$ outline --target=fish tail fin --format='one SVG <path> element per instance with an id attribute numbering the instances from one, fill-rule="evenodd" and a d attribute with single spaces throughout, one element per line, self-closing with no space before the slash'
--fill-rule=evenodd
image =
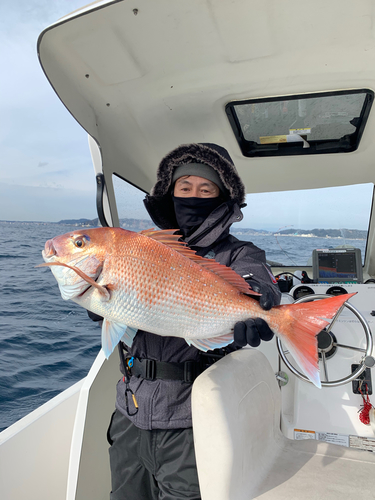
<path id="1" fill-rule="evenodd" d="M 352 293 L 304 303 L 281 306 L 278 308 L 282 317 L 278 325 L 277 333 L 306 375 L 316 387 L 321 388 L 318 360 L 318 349 L 316 335 L 327 326 L 347 300 L 348 300 L 356 293 Z"/>

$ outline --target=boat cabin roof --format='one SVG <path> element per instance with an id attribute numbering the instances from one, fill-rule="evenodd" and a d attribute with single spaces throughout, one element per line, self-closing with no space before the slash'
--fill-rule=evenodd
<path id="1" fill-rule="evenodd" d="M 43 70 L 64 105 L 98 145 L 102 157 L 95 171 L 104 173 L 109 199 L 114 199 L 112 176 L 113 172 L 147 193 L 155 182 L 157 166 L 161 158 L 180 143 L 211 142 L 224 146 L 230 153 L 249 193 L 256 193 L 340 186 L 374 182 L 375 134 L 375 110 L 371 109 L 375 79 L 374 50 L 375 1 L 353 2 L 349 0 L 282 2 L 250 0 L 168 0 L 128 2 L 118 0 L 95 2 L 63 18 L 42 32 L 38 41 L 38 53 Z"/>
<path id="2" fill-rule="evenodd" d="M 151 2 L 139 0 L 135 6 L 125 1 L 95 2 L 56 23 L 41 34 L 38 44 L 39 55 L 44 71 L 61 100 L 76 119 L 100 146 L 105 173 L 116 172 L 147 192 L 155 181 L 155 171 L 162 156 L 181 143 L 198 142 L 216 142 L 229 150 L 249 192 L 275 191 L 373 182 L 373 159 L 375 155 L 375 117 L 370 113 L 358 147 L 354 152 L 260 157 L 247 157 L 243 155 L 227 114 L 226 106 L 233 102 L 280 97 L 282 101 L 297 95 L 375 88 L 375 69 L 372 56 L 375 49 L 373 2 L 354 3 L 349 0 L 308 2 L 296 3 L 290 0 L 282 2 L 238 0 L 229 3 L 218 0 L 162 0 Z M 284 127 L 280 127 L 279 135 L 290 134 Z"/>

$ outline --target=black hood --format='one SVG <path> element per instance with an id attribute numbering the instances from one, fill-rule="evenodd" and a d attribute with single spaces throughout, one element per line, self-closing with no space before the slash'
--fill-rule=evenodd
<path id="1" fill-rule="evenodd" d="M 144 203 L 146 208 L 155 224 L 162 229 L 178 228 L 174 212 L 174 208 L 171 195 L 172 179 L 173 173 L 176 167 L 180 165 L 192 163 L 203 163 L 208 165 L 216 171 L 220 178 L 226 190 L 223 197 L 232 205 L 244 206 L 245 198 L 246 194 L 244 185 L 227 150 L 224 148 L 215 144 L 207 143 L 199 143 L 182 145 L 173 150 L 162 159 L 157 171 L 157 181 L 150 194 L 146 196 Z"/>

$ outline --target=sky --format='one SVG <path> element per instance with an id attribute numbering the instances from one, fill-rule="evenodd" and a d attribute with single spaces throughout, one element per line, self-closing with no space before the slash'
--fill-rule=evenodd
<path id="1" fill-rule="evenodd" d="M 37 55 L 37 39 L 42 30 L 64 15 L 87 4 L 88 0 L 3 0 L 0 4 L 0 64 L 2 71 L 0 82 L 0 220 L 51 221 L 73 218 L 96 218 L 95 193 L 95 178 L 86 133 L 71 116 L 53 91 L 40 66 Z"/>
<path id="2" fill-rule="evenodd" d="M 271 231 L 288 228 L 303 229 L 323 228 L 328 229 L 343 229 L 341 228 L 367 230 L 369 225 L 369 219 L 372 203 L 374 188 L 373 184 L 359 184 L 359 185 L 307 190 L 272 193 L 257 193 L 246 196 L 248 207 L 244 209 L 245 218 L 240 225 L 257 229 L 263 229 Z"/>
<path id="3" fill-rule="evenodd" d="M 0 220 L 41 221 L 58 221 L 62 219 L 86 218 L 91 219 L 96 217 L 95 197 L 96 193 L 95 177 L 89 150 L 87 134 L 77 123 L 62 104 L 47 81 L 38 61 L 36 43 L 41 31 L 64 15 L 87 4 L 89 0 L 1 0 L 0 5 L 0 61 L 2 72 L 0 83 Z M 330 191 L 276 193 L 271 195 L 255 194 L 248 196 L 248 206 L 244 211 L 245 218 L 236 227 L 251 227 L 256 229 L 277 230 L 284 227 L 311 229 L 318 227 L 367 229 L 373 186 L 363 185 L 349 188 L 336 188 Z M 139 207 L 131 217 L 148 218 L 142 205 L 143 194 L 134 195 L 134 208 Z M 129 201 L 130 192 L 127 188 L 125 198 Z"/>

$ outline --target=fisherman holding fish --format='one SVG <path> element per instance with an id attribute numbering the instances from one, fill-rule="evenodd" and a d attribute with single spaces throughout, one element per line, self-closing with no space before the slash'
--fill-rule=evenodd
<path id="1" fill-rule="evenodd" d="M 266 261 L 264 252 L 249 242 L 240 241 L 228 233 L 231 224 L 241 220 L 245 197 L 244 186 L 227 151 L 216 144 L 189 144 L 177 147 L 162 160 L 157 171 L 157 182 L 145 201 L 145 205 L 154 223 L 163 230 L 149 230 L 136 233 L 120 228 L 107 227 L 74 231 L 48 240 L 42 253 L 45 263 L 40 265 L 50 267 L 58 283 L 63 299 L 72 300 L 88 310 L 92 319 L 102 319 L 102 348 L 107 359 L 118 345 L 123 375 L 117 385 L 116 407 L 108 431 L 112 486 L 111 500 L 156 499 L 200 499 L 192 433 L 191 390 L 195 378 L 212 363 L 229 353 L 248 344 L 253 347 L 272 339 L 274 333 L 280 338 L 313 384 L 321 388 L 316 336 L 330 321 L 352 294 L 346 294 L 308 303 L 280 305 L 280 293 Z"/>
<path id="2" fill-rule="evenodd" d="M 129 387 L 136 399 L 137 409 L 129 398 L 127 405 L 124 396 L 126 389 L 125 379 L 121 379 L 117 387 L 116 411 L 113 415 L 108 434 L 112 481 L 111 500 L 168 499 L 200 499 L 200 494 L 194 452 L 190 395 L 193 381 L 205 367 L 228 352 L 249 344 L 256 348 L 262 340 L 270 341 L 274 334 L 263 319 L 256 318 L 237 323 L 234 328 L 234 343 L 207 356 L 180 337 L 164 337 L 143 331 L 138 331 L 131 346 L 126 347 L 126 363 L 131 363 Z M 157 183 L 145 200 L 145 205 L 154 223 L 162 229 L 179 229 L 184 241 L 201 256 L 213 259 L 246 277 L 252 289 L 260 293 L 259 304 L 266 311 L 280 302 L 280 293 L 266 261 L 264 252 L 249 242 L 239 241 L 229 233 L 230 225 L 243 219 L 240 208 L 245 206 L 245 188 L 227 151 L 216 144 L 189 144 L 177 147 L 161 161 L 157 174 Z"/>

